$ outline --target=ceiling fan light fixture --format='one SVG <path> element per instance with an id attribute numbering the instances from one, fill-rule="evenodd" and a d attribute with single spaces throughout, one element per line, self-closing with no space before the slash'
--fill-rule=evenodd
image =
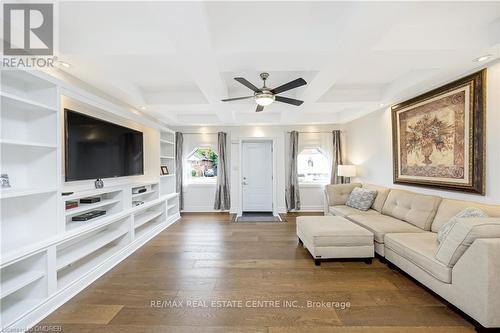
<path id="1" fill-rule="evenodd" d="M 263 106 L 267 106 L 273 103 L 275 99 L 275 97 L 273 94 L 267 93 L 261 93 L 263 94 L 256 95 L 256 97 L 255 99 L 257 104 Z"/>

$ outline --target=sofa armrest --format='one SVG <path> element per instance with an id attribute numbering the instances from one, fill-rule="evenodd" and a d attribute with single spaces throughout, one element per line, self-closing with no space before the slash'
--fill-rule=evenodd
<path id="1" fill-rule="evenodd" d="M 346 202 L 349 195 L 355 187 L 360 187 L 363 185 L 360 183 L 351 183 L 349 184 L 333 184 L 325 186 L 325 207 L 329 206 L 340 205 L 344 205 Z"/>
<path id="2" fill-rule="evenodd" d="M 452 276 L 452 283 L 454 291 L 452 296 L 457 302 L 462 310 L 478 321 L 483 327 L 500 327 L 500 238 L 481 238 L 475 240 L 453 267 Z"/>
<path id="3" fill-rule="evenodd" d="M 323 192 L 323 204 L 324 216 L 326 216 L 331 215 L 329 209 L 330 205 L 329 204 L 329 200 L 328 193 L 325 188 Z"/>

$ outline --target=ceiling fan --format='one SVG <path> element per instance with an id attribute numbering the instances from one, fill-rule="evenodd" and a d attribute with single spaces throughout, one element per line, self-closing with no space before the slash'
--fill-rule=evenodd
<path id="1" fill-rule="evenodd" d="M 275 101 L 300 106 L 303 102 L 303 101 L 291 98 L 281 96 L 277 96 L 277 94 L 302 86 L 308 83 L 302 78 L 296 79 L 273 89 L 266 87 L 266 81 L 270 74 L 264 72 L 259 75 L 263 81 L 263 86 L 259 89 L 243 77 L 236 77 L 235 80 L 254 91 L 254 95 L 252 96 L 241 97 L 225 99 L 221 100 L 224 102 L 254 98 L 257 105 L 256 112 L 260 112 L 264 110 L 264 107 L 269 105 Z"/>

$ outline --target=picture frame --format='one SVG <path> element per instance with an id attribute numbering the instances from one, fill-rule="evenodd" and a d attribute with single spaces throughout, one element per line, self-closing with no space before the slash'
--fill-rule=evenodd
<path id="1" fill-rule="evenodd" d="M 486 79 L 487 71 L 484 69 L 404 102 L 398 104 L 392 107 L 393 180 L 394 184 L 403 184 L 421 186 L 480 194 L 485 195 L 485 163 Z"/>
<path id="2" fill-rule="evenodd" d="M 165 165 L 164 165 L 160 167 L 161 169 L 161 175 L 169 175 L 169 171 L 167 166 Z"/>

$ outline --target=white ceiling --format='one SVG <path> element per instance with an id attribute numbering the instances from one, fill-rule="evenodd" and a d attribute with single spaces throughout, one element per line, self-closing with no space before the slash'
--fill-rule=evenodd
<path id="1" fill-rule="evenodd" d="M 341 123 L 422 92 L 485 65 L 471 60 L 485 54 L 493 54 L 491 61 L 500 56 L 500 2 L 205 2 L 72 2 L 59 3 L 60 58 L 71 64 L 68 73 L 135 107 L 147 106 L 144 112 L 173 125 L 217 125 Z M 219 102 L 224 98 L 251 95 L 251 91 L 232 79 L 241 75 L 260 87 L 259 73 L 263 71 L 270 72 L 268 86 L 274 87 L 300 77 L 307 81 L 308 85 L 281 94 L 288 97 L 302 99 L 306 102 L 300 107 L 275 102 L 260 113 L 256 113 L 253 100 L 226 103 Z"/>

